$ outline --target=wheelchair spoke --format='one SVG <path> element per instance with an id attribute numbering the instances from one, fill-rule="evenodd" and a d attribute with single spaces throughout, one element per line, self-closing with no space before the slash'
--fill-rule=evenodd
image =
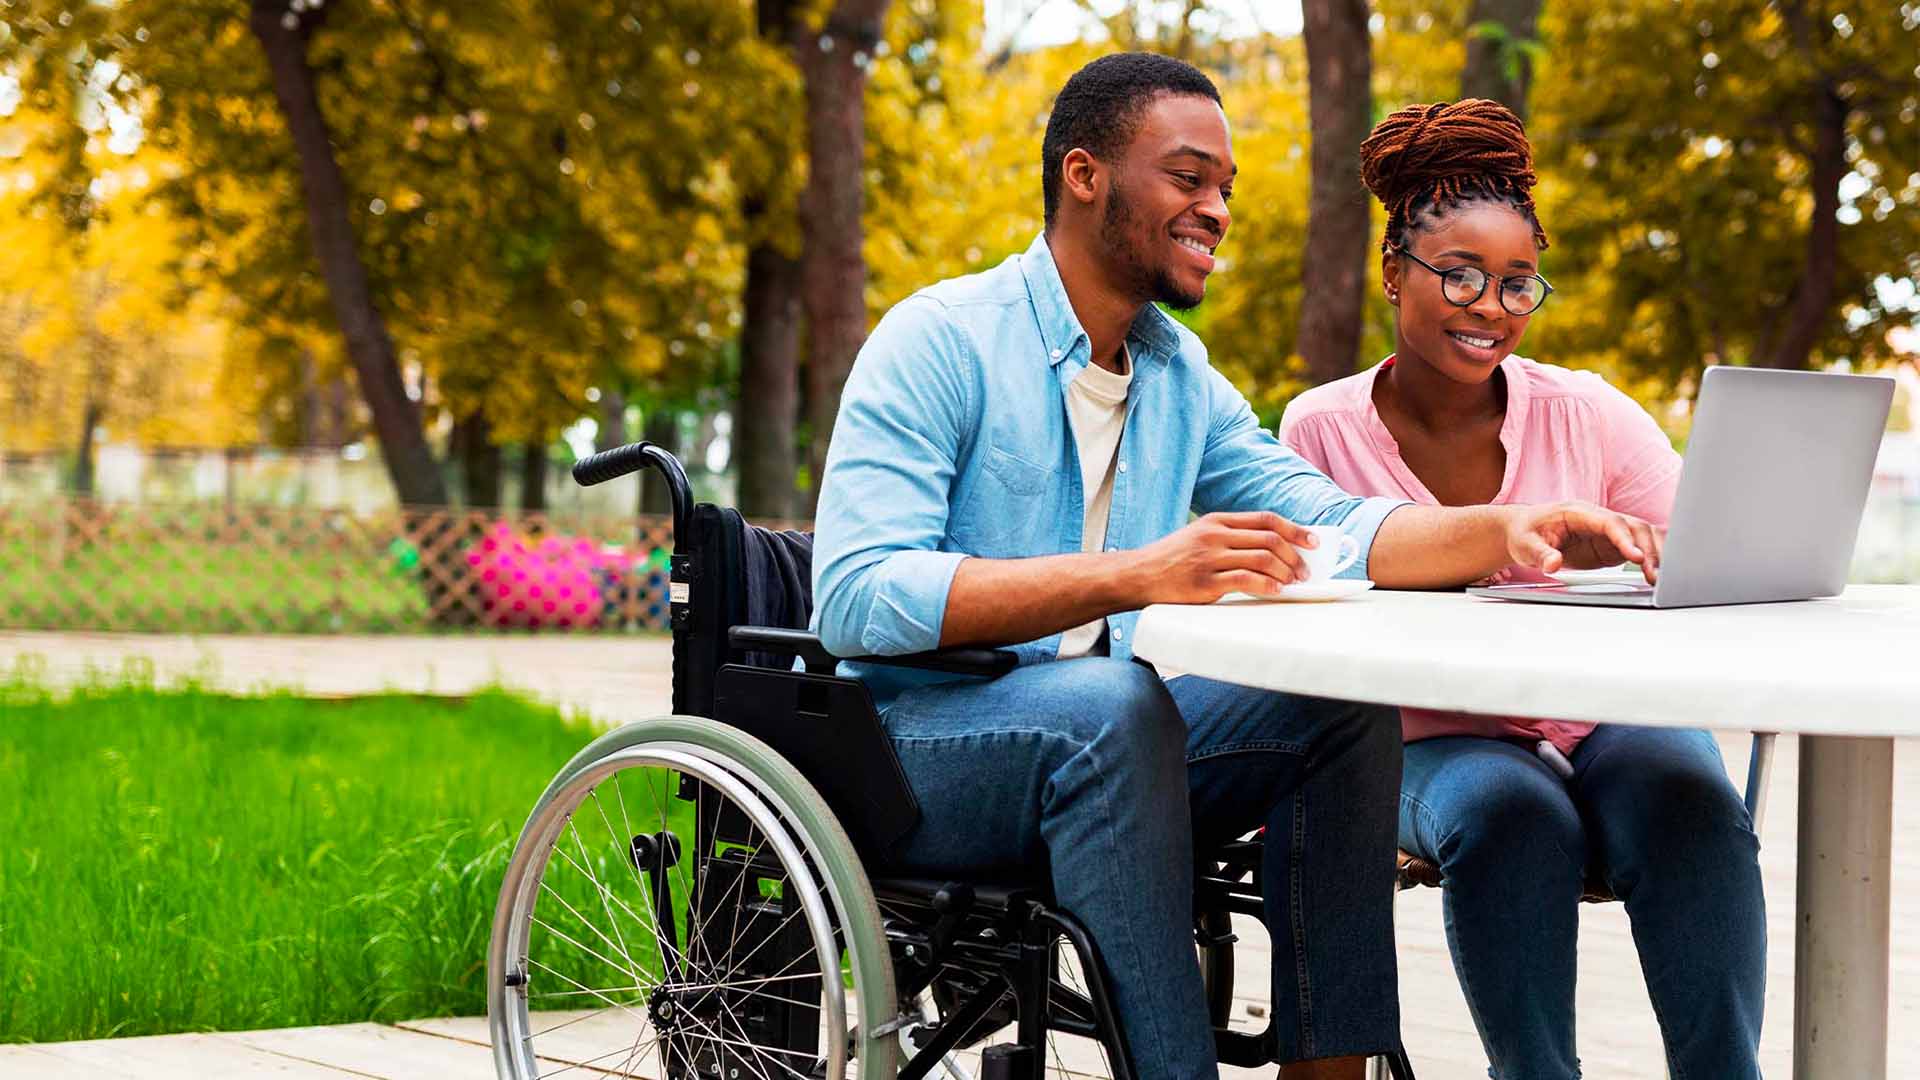
<path id="1" fill-rule="evenodd" d="M 628 1006 L 598 991 L 577 982 L 563 973 L 537 961 L 529 959 L 529 963 L 573 985 L 644 1024 L 650 1022 L 647 1017 Z"/>
<path id="2" fill-rule="evenodd" d="M 810 1064 L 817 1060 L 815 1055 L 773 1047 L 759 1045 L 714 1034 L 687 1036 L 690 1038 L 714 1043 L 718 1045 L 748 1049 L 753 1051 L 753 1058 L 774 1055 L 802 1059 Z M 800 1080 L 807 1080 L 807 1075 L 776 1059 L 769 1059 L 771 1063 Z M 748 1064 L 764 1080 L 773 1080 L 765 1072 L 759 1069 L 749 1059 Z M 697 1025 L 710 1032 L 712 1029 L 696 1020 Z"/>
<path id="3" fill-rule="evenodd" d="M 610 926 L 619 942 L 619 948 L 623 956 L 627 956 L 630 966 L 633 960 L 625 944 L 623 935 L 607 901 L 608 890 L 601 893 L 601 903 L 608 917 Z M 610 835 L 618 837 L 606 815 L 605 809 L 600 800 L 597 788 L 589 793 L 604 826 Z M 577 830 L 574 837 L 579 840 Z M 630 863 L 631 859 L 622 861 Z M 584 847 L 582 853 L 584 858 Z"/>
<path id="4" fill-rule="evenodd" d="M 605 887 L 590 870 L 580 865 L 563 846 L 556 844 L 554 851 L 593 885 L 602 898 L 619 907 L 641 926 L 654 926 L 654 934 L 663 968 L 669 958 L 681 961 L 684 967 L 684 956 L 670 945 L 659 932 L 657 915 L 650 922 L 632 909 L 625 901 Z M 651 911 L 652 901 L 648 890 L 642 889 L 643 900 Z"/>
<path id="5" fill-rule="evenodd" d="M 612 1057 L 617 1054 L 633 1054 L 628 1047 L 621 1047 L 595 1057 L 575 1062 L 570 1062 L 556 1069 L 538 1074 L 538 1080 L 544 1080 L 577 1069 L 584 1069 L 603 1074 L 608 1070 L 595 1067 L 594 1063 Z M 623 1062 L 621 1070 L 617 1075 L 632 1076 L 627 1067 L 627 1062 Z M 640 1062 L 632 1062 L 637 1066 Z"/>
<path id="6" fill-rule="evenodd" d="M 584 945 L 546 921 L 536 916 L 532 921 L 536 925 L 578 949 L 631 977 L 637 978 L 637 974 L 630 969 L 621 967 L 618 962 L 610 959 L 588 946 Z"/>
<path id="7" fill-rule="evenodd" d="M 694 824 L 689 842 L 683 842 L 681 855 L 672 868 L 680 884 L 680 896 L 687 909 L 685 946 L 678 951 L 683 963 L 692 960 L 697 933 L 693 900 L 692 880 L 688 876 L 688 865 L 705 852 L 698 851 L 700 820 L 698 798 L 704 786 L 696 787 L 696 803 Z M 663 799 L 675 797 L 655 788 L 652 794 L 663 832 L 672 832 L 668 827 L 670 815 Z M 662 918 L 673 918 L 674 912 L 655 913 Z"/>
<path id="8" fill-rule="evenodd" d="M 541 991 L 533 992 L 529 996 L 533 998 L 543 998 L 575 997 L 586 995 L 600 995 L 645 990 L 650 988 L 640 985 L 631 986 L 605 987 L 576 990 L 554 991 Z"/>
<path id="9" fill-rule="evenodd" d="M 1058 1077 L 1073 1078 L 1086 1076 L 1111 1077 L 1113 1070 L 1107 1046 L 1102 1040 L 1066 1035 L 1050 1030 L 1047 1037 Z M 1089 1044 L 1098 1055 L 1098 1072 L 1093 1074 L 1069 1067 L 1061 1050 L 1063 1040 L 1073 1038 L 1077 1044 Z M 1056 965 L 1056 978 L 1065 988 L 1084 1000 L 1091 1000 L 1080 971 L 1078 956 L 1069 953 L 1061 958 L 1064 962 Z"/>
<path id="10" fill-rule="evenodd" d="M 610 778 L 622 819 L 622 829 L 618 837 L 623 838 L 628 850 L 624 852 L 622 861 L 627 865 L 636 889 L 651 912 L 653 905 L 651 890 L 643 879 L 637 861 L 631 854 L 631 839 L 635 835 L 625 802 L 621 774 L 617 773 Z M 643 919 L 623 902 L 622 907 L 644 929 L 651 933 L 662 967 L 663 979 L 670 959 L 670 950 L 661 929 L 657 912 L 651 919 Z M 666 823 L 663 816 L 661 831 L 665 831 Z"/>
<path id="11" fill-rule="evenodd" d="M 543 882 L 542 890 L 551 896 L 579 921 L 600 938 L 603 943 L 620 952 L 627 961 L 627 967 L 620 969 L 637 981 L 640 977 L 640 973 L 623 947 L 619 946 L 602 931 L 583 916 L 561 895 Z M 559 933 L 550 926 L 536 919 L 536 924 L 545 926 L 551 932 Z"/>

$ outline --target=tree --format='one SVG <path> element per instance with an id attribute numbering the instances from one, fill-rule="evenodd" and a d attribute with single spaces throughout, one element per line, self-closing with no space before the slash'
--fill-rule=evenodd
<path id="1" fill-rule="evenodd" d="M 792 516 L 797 476 L 802 267 L 799 246 L 796 194 L 789 179 L 796 170 L 772 168 L 775 161 L 790 164 L 800 152 L 790 135 L 795 125 L 778 121 L 799 112 L 797 77 L 772 82 L 773 104 L 760 115 L 769 120 L 760 131 L 766 155 L 755 162 L 766 167 L 743 170 L 741 209 L 747 252 L 734 439 L 739 508 L 748 515 L 783 518 Z M 807 23 L 791 0 L 756 0 L 757 35 L 784 53 L 802 48 Z"/>
<path id="2" fill-rule="evenodd" d="M 1369 243 L 1369 196 L 1358 177 L 1357 151 L 1372 125 L 1371 41 L 1365 0 L 1306 0 L 1303 7 L 1312 136 L 1310 206 L 1307 224 L 1305 262 L 1308 266 L 1296 348 L 1313 383 L 1327 382 L 1353 373 L 1359 353 Z"/>
<path id="3" fill-rule="evenodd" d="M 347 208 L 347 188 L 331 146 L 328 125 L 321 111 L 307 52 L 312 33 L 332 8 L 308 6 L 303 0 L 252 0 L 248 23 L 265 56 L 275 96 L 298 157 L 311 240 L 343 338 L 380 441 L 384 461 L 400 501 L 414 505 L 441 505 L 447 501 L 445 484 L 424 435 L 417 408 L 407 394 L 390 334 L 373 296 Z"/>
<path id="4" fill-rule="evenodd" d="M 818 30 L 801 38 L 796 48 L 806 90 L 808 181 L 801 202 L 805 241 L 801 262 L 803 307 L 806 315 L 807 406 L 811 429 L 809 469 L 811 499 L 817 501 L 820 480 L 843 385 L 867 330 L 866 269 L 862 246 L 865 193 L 865 95 L 869 66 L 882 39 L 887 0 L 836 0 Z"/>
<path id="5" fill-rule="evenodd" d="M 1484 98 L 1504 103 L 1524 120 L 1527 114 L 1527 95 L 1534 59 L 1542 50 L 1535 31 L 1541 6 L 1540 0 L 1473 0 L 1468 19 L 1468 40 L 1460 93 L 1460 98 Z"/>
<path id="6" fill-rule="evenodd" d="M 1579 254 L 1579 283 L 1594 285 L 1585 304 L 1564 304 L 1541 326 L 1551 347 L 1570 355 L 1586 354 L 1670 386 L 1688 384 L 1704 362 L 1754 363 L 1799 368 L 1843 359 L 1871 364 L 1888 357 L 1887 329 L 1911 319 L 1914 306 L 1889 285 L 1920 272 L 1920 183 L 1912 164 L 1920 159 L 1920 96 L 1911 67 L 1920 50 L 1920 16 L 1853 20 L 1835 7 L 1794 0 L 1638 0 L 1592 12 L 1550 9 L 1547 30 L 1556 50 L 1536 90 L 1535 140 L 1549 181 L 1543 185 L 1543 215 L 1557 246 Z"/>
<path id="7" fill-rule="evenodd" d="M 230 298 L 215 291 L 187 294 L 173 286 L 172 267 L 183 245 L 181 225 L 146 199 L 153 182 L 175 163 L 150 148 L 126 147 L 108 125 L 125 123 L 85 97 L 47 91 L 0 107 L 0 143 L 15 151 L 8 176 L 23 172 L 46 181 L 27 193 L 12 185 L 0 195 L 0 219 L 7 220 L 7 243 L 0 247 L 0 446 L 20 452 L 71 451 L 73 488 L 91 494 L 96 437 L 103 431 L 114 440 L 187 447 L 225 447 L 249 441 L 255 427 L 256 394 L 223 378 L 222 358 L 232 331 L 222 313 Z M 49 137 L 55 132 L 81 132 L 70 142 Z"/>

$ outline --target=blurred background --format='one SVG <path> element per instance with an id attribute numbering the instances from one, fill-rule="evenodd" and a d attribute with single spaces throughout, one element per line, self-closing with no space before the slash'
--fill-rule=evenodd
<path id="1" fill-rule="evenodd" d="M 1891 373 L 1901 380 L 1854 569 L 1857 580 L 1920 582 L 1920 2 L 1784 0 L 1376 0 L 482 0 L 453 7 L 416 0 L 0 0 L 0 626 L 58 629 L 368 631 L 499 626 L 628 630 L 662 626 L 665 547 L 661 497 L 636 478 L 582 492 L 564 474 L 580 455 L 645 436 L 687 461 L 699 494 L 768 521 L 804 521 L 844 376 L 867 329 L 886 308 L 928 282 L 988 267 L 1025 246 L 1040 228 L 1039 145 L 1051 95 L 1077 66 L 1111 49 L 1154 49 L 1191 59 L 1221 84 L 1241 170 L 1234 222 L 1205 305 L 1185 316 L 1270 425 L 1296 391 L 1375 363 L 1391 349 L 1391 313 L 1377 295 L 1379 212 L 1357 183 L 1356 146 L 1375 120 L 1408 103 L 1484 95 L 1524 114 L 1536 150 L 1554 301 L 1532 324 L 1523 354 L 1604 374 L 1644 403 L 1683 446 L 1700 370 L 1712 363 Z"/>

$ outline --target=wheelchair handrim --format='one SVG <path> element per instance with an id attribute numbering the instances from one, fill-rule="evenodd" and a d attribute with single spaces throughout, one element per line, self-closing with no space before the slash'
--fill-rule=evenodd
<path id="1" fill-rule="evenodd" d="M 797 819 L 778 793 L 750 783 L 712 751 L 690 743 L 660 742 L 620 748 L 564 773 L 536 811 L 516 849 L 503 889 L 490 952 L 490 1002 L 501 1001 L 508 1007 L 490 1009 L 496 1064 L 502 1076 L 529 1077 L 537 1075 L 527 994 L 503 988 L 506 977 L 516 971 L 524 977 L 534 907 L 552 850 L 575 812 L 602 781 L 626 769 L 648 767 L 676 770 L 711 785 L 742 809 L 778 855 L 784 869 L 799 887 L 798 897 L 817 956 L 838 958 L 820 879 L 814 876 L 787 823 Z M 845 993 L 837 978 L 826 978 L 822 988 L 827 1040 L 824 1052 L 830 1077 L 844 1074 L 847 1053 Z M 830 873 L 825 876 L 826 897 L 838 908 L 842 903 Z"/>

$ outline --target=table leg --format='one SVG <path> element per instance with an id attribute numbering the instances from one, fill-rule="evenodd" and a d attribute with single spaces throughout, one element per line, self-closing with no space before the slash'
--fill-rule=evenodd
<path id="1" fill-rule="evenodd" d="M 1794 1080 L 1824 1080 L 1837 1077 L 1884 1080 L 1887 1066 L 1889 985 L 1891 833 L 1894 743 L 1892 739 L 1802 735 L 1799 740 L 1799 797 L 1795 995 Z"/>

